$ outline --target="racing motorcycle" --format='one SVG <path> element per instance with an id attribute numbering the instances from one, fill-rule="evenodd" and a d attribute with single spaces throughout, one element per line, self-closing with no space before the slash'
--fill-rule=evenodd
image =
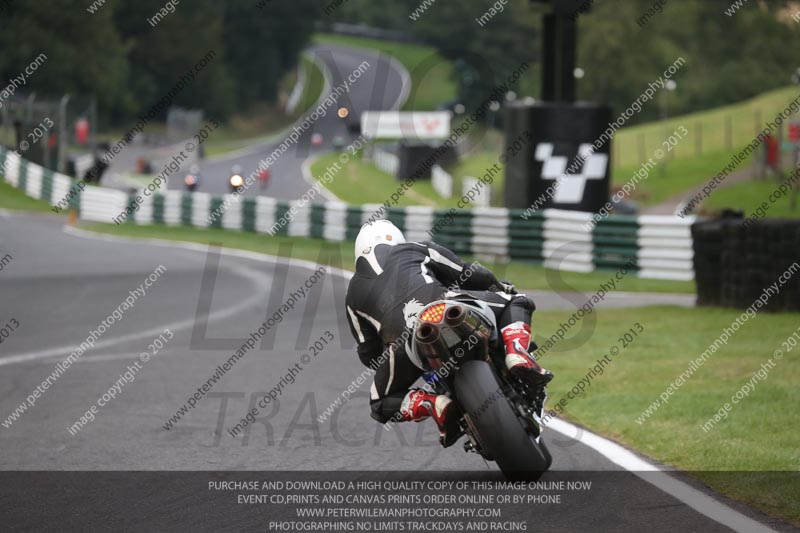
<path id="1" fill-rule="evenodd" d="M 508 479 L 537 479 L 552 465 L 552 457 L 542 437 L 545 392 L 512 375 L 507 369 L 504 361 L 505 353 L 493 312 L 485 302 L 465 294 L 431 303 L 421 310 L 406 345 L 407 352 L 414 362 L 426 371 L 424 378 L 437 394 L 446 394 L 458 404 L 463 415 L 460 421 L 461 433 L 467 436 L 464 446 L 465 451 L 478 453 L 488 461 L 495 461 Z"/>
<path id="2" fill-rule="evenodd" d="M 185 176 L 184 181 L 185 187 L 188 192 L 195 192 L 199 184 L 200 178 L 201 177 L 200 172 L 199 165 L 194 164 L 189 168 L 189 173 Z"/>
<path id="3" fill-rule="evenodd" d="M 229 183 L 231 194 L 236 193 L 239 188 L 243 186 L 244 180 L 241 174 L 242 170 L 240 165 L 234 165 L 231 171 L 231 175 L 229 179 Z"/>
<path id="4" fill-rule="evenodd" d="M 198 183 L 197 175 L 190 173 L 185 176 L 184 183 L 188 192 L 195 192 L 197 187 Z"/>

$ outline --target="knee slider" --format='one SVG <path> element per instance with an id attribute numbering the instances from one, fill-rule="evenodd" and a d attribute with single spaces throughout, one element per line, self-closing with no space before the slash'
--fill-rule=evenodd
<path id="1" fill-rule="evenodd" d="M 392 417 L 385 414 L 383 407 L 383 403 L 384 399 L 380 399 L 376 400 L 370 400 L 371 418 L 382 424 L 388 423 Z"/>
<path id="2" fill-rule="evenodd" d="M 522 307 L 532 313 L 536 308 L 534 301 L 526 295 L 522 294 L 517 294 L 514 298 L 513 302 L 517 305 Z"/>

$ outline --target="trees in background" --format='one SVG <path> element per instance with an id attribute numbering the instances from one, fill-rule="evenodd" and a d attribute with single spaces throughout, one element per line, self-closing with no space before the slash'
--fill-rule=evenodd
<path id="1" fill-rule="evenodd" d="M 436 47 L 444 57 L 456 63 L 455 73 L 461 86 L 462 103 L 469 109 L 476 109 L 525 62 L 530 65 L 523 79 L 514 84 L 513 91 L 530 94 L 534 89 L 533 81 L 538 79 L 538 58 L 540 54 L 539 18 L 525 3 L 508 2 L 504 9 L 488 19 L 484 26 L 480 27 L 476 19 L 484 14 L 490 4 L 483 0 L 462 0 L 458 2 L 444 2 L 434 4 L 414 22 L 409 21 L 409 13 L 419 6 L 419 2 L 413 1 L 411 10 L 403 15 L 410 29 L 420 38 Z M 464 88 L 465 82 L 470 86 Z"/>
<path id="2" fill-rule="evenodd" d="M 422 10 L 423 0 L 399 0 L 389 3 L 366 0 L 348 0 L 328 16 L 321 14 L 321 20 L 328 22 L 345 22 L 366 25 L 404 32 L 435 47 L 441 56 L 456 64 L 453 74 L 460 87 L 460 101 L 469 109 L 476 108 L 525 61 L 530 65 L 523 78 L 517 81 L 514 90 L 522 94 L 533 94 L 539 76 L 538 59 L 540 52 L 539 16 L 525 1 L 509 0 L 503 4 L 485 0 L 441 0 L 427 4 L 427 9 Z M 483 28 L 476 19 L 485 15 L 493 5 L 498 5 L 497 13 L 483 20 Z"/>
<path id="3" fill-rule="evenodd" d="M 264 72 L 284 72 L 296 66 L 299 52 L 306 46 L 313 31 L 318 4 L 315 0 L 294 0 L 268 3 L 263 9 L 254 9 L 253 1 L 217 2 L 226 6 L 223 23 L 223 32 L 231 73 L 237 81 L 236 94 L 239 103 L 246 105 L 260 99 L 273 100 L 277 93 L 279 76 L 263 76 Z"/>
<path id="4" fill-rule="evenodd" d="M 147 21 L 165 6 L 164 0 L 139 0 L 135 2 L 52 0 L 45 2 L 10 2 L 0 10 L 0 81 L 16 77 L 41 52 L 49 58 L 20 91 L 56 97 L 66 93 L 96 95 L 102 117 L 117 123 L 132 119 L 162 97 L 211 49 L 217 56 L 173 101 L 180 106 L 202 108 L 221 120 L 259 101 L 275 101 L 281 76 L 295 66 L 318 21 L 361 23 L 406 32 L 436 47 L 443 56 L 458 66 L 453 73 L 461 87 L 461 102 L 471 108 L 524 61 L 531 65 L 515 90 L 521 95 L 538 96 L 540 69 L 540 13 L 527 1 L 440 0 L 423 5 L 422 0 L 379 2 L 372 0 L 346 0 L 327 15 L 323 12 L 330 2 L 310 0 L 275 1 L 265 0 L 183 0 L 154 27 Z M 579 15 L 579 63 L 586 75 L 578 84 L 580 98 L 610 103 L 616 109 L 624 109 L 680 55 L 687 62 L 676 77 L 679 89 L 668 96 L 672 114 L 725 105 L 786 84 L 800 63 L 795 57 L 800 45 L 800 24 L 792 18 L 800 3 L 787 0 L 754 0 L 743 5 L 732 17 L 725 14 L 731 0 L 666 0 L 662 13 L 653 15 L 644 25 L 636 21 L 654 5 L 654 0 L 597 0 L 590 13 Z M 656 119 L 659 106 L 647 106 L 632 122 Z M 498 13 L 480 23 L 476 20 L 494 9 Z M 492 75 L 481 75 L 489 65 Z"/>
<path id="5" fill-rule="evenodd" d="M 595 2 L 593 13 L 580 17 L 580 63 L 587 75 L 578 86 L 582 98 L 610 102 L 618 111 L 627 106 L 678 57 L 683 57 L 687 63 L 675 77 L 679 88 L 669 95 L 671 113 L 684 113 L 716 107 L 749 98 L 765 91 L 790 84 L 792 74 L 800 64 L 796 51 L 800 48 L 800 25 L 786 14 L 800 10 L 800 4 L 780 1 L 747 3 L 732 16 L 724 14 L 731 6 L 730 0 L 706 0 L 700 1 L 668 0 L 661 14 L 656 14 L 641 26 L 636 21 L 654 4 L 653 0 L 628 0 L 624 2 Z M 658 116 L 659 106 L 647 106 L 635 121 L 652 120 Z"/>
<path id="6" fill-rule="evenodd" d="M 579 15 L 579 46 L 578 63 L 586 75 L 578 84 L 579 98 L 609 103 L 617 110 L 626 109 L 677 57 L 684 57 L 686 64 L 676 76 L 678 89 L 669 95 L 671 113 L 683 113 L 719 106 L 748 98 L 762 92 L 791 83 L 791 76 L 800 63 L 800 24 L 791 17 L 800 10 L 800 2 L 788 0 L 751 0 L 730 17 L 725 13 L 731 6 L 732 0 L 665 0 L 662 13 L 650 12 L 652 16 L 642 24 L 636 22 L 656 4 L 655 0 L 596 0 L 589 13 Z M 451 60 L 478 53 L 499 73 L 509 72 L 523 60 L 533 65 L 522 93 L 538 97 L 540 68 L 540 10 L 523 0 L 507 1 L 502 11 L 482 26 L 475 20 L 498 4 L 489 0 L 436 1 L 414 20 L 409 16 L 422 4 L 422 0 L 399 0 L 388 5 L 370 0 L 349 0 L 328 16 L 320 15 L 324 20 L 358 23 L 405 31 L 433 45 Z M 646 106 L 631 122 L 654 120 L 659 114 L 659 105 Z M 491 81 L 485 80 L 484 92 L 491 86 Z"/>
<path id="7" fill-rule="evenodd" d="M 26 93 L 35 92 L 39 95 L 61 96 L 65 93 L 96 93 L 99 105 L 106 109 L 124 110 L 131 114 L 134 100 L 125 88 L 130 78 L 127 50 L 119 33 L 113 25 L 113 9 L 102 10 L 92 16 L 72 0 L 51 0 L 47 2 L 14 2 L 5 6 L 0 15 L 0 90 L 6 87 L 12 78 L 19 77 L 36 57 L 44 53 L 48 59 L 16 91 Z"/>
<path id="8" fill-rule="evenodd" d="M 149 22 L 165 5 L 164 0 L 138 0 L 134 2 L 105 2 L 92 13 L 88 12 L 89 1 L 49 0 L 45 2 L 12 2 L 0 14 L 3 30 L 0 34 L 0 79 L 7 80 L 16 76 L 40 53 L 45 53 L 49 59 L 27 82 L 22 91 L 58 97 L 65 93 L 96 95 L 101 115 L 114 123 L 129 120 L 144 112 L 171 90 L 181 78 L 212 49 L 216 55 L 174 99 L 175 105 L 202 109 L 221 120 L 234 112 L 246 110 L 255 101 L 275 101 L 279 79 L 299 62 L 299 55 L 310 39 L 318 6 L 314 0 L 257 3 L 253 0 L 185 0 L 174 5 L 174 11 L 165 15 L 153 26 Z"/>

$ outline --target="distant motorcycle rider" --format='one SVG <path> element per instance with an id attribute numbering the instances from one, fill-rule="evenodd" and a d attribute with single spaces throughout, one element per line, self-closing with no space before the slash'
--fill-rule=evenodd
<path id="1" fill-rule="evenodd" d="M 378 220 L 362 226 L 355 242 L 356 271 L 350 282 L 346 298 L 346 309 L 351 331 L 357 342 L 357 353 L 362 363 L 377 370 L 369 393 L 372 417 L 383 424 L 389 421 L 419 421 L 432 416 L 438 426 L 443 447 L 452 445 L 458 437 L 458 414 L 456 404 L 448 397 L 410 388 L 424 371 L 410 359 L 405 349 L 405 342 L 418 314 L 428 303 L 445 298 L 467 293 L 487 303 L 494 312 L 506 352 L 505 365 L 515 375 L 538 387 L 544 387 L 554 375 L 539 365 L 529 352 L 531 315 L 535 308 L 533 300 L 518 292 L 510 283 L 498 280 L 492 272 L 476 263 L 468 264 L 447 248 L 431 242 L 406 242 L 402 232 L 388 220 Z"/>

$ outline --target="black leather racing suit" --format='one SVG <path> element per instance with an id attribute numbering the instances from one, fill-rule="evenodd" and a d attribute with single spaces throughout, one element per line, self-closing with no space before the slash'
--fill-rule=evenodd
<path id="1" fill-rule="evenodd" d="M 527 296 L 520 294 L 513 295 L 503 292 L 503 287 L 492 272 L 476 263 L 466 263 L 450 250 L 431 242 L 395 244 L 378 244 L 369 256 L 357 258 L 356 272 L 350 282 L 346 299 L 347 313 L 351 331 L 357 342 L 357 352 L 362 363 L 377 370 L 369 393 L 373 419 L 385 423 L 396 415 L 409 388 L 422 375 L 422 370 L 413 364 L 405 352 L 405 340 L 410 336 L 408 331 L 424 305 L 443 298 L 447 292 L 468 292 L 489 304 L 495 313 L 499 328 L 519 320 L 529 324 L 536 305 Z"/>

